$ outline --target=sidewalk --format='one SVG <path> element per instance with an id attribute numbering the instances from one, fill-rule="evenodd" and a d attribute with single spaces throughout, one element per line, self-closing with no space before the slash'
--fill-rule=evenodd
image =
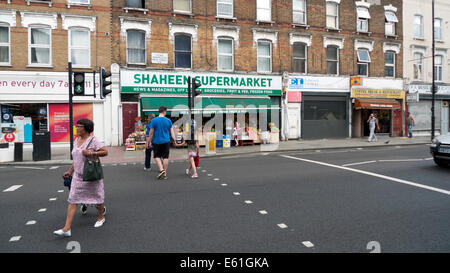
<path id="1" fill-rule="evenodd" d="M 430 137 L 416 137 L 412 138 L 402 137 L 379 137 L 377 142 L 368 142 L 366 138 L 329 139 L 309 140 L 298 140 L 282 141 L 278 144 L 271 144 L 261 145 L 232 147 L 227 149 L 217 148 L 215 155 L 205 154 L 205 147 L 200 147 L 200 158 L 219 156 L 225 156 L 229 155 L 234 156 L 246 154 L 276 152 L 318 150 L 331 149 L 354 148 L 393 146 L 413 145 L 430 143 Z M 23 162 L 16 162 L 0 163 L 0 165 L 42 165 L 71 164 L 69 148 L 52 148 L 52 160 L 36 162 L 32 161 L 32 149 L 24 149 Z M 125 151 L 125 147 L 106 147 L 109 153 L 107 157 L 102 158 L 103 163 L 143 162 L 145 158 L 145 151 Z M 187 159 L 187 153 L 185 148 L 177 148 L 171 147 L 169 159 L 175 161 Z"/>

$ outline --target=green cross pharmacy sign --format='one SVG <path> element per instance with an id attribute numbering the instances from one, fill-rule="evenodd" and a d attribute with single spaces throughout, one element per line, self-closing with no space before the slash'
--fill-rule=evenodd
<path id="1" fill-rule="evenodd" d="M 141 71 L 121 70 L 120 74 L 121 82 L 121 93 L 142 93 L 177 94 L 187 94 L 188 78 L 189 76 L 194 78 L 202 85 L 200 89 L 204 95 L 238 95 L 281 96 L 282 92 L 282 83 L 281 76 L 261 75 L 206 73 L 176 72 L 148 71 Z"/>

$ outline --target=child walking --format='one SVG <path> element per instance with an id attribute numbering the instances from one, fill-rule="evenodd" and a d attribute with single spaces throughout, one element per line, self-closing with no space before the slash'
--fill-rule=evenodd
<path id="1" fill-rule="evenodd" d="M 193 178 L 198 178 L 197 167 L 196 169 L 195 159 L 199 154 L 199 141 L 197 140 L 189 140 L 185 141 L 185 140 L 180 144 L 178 144 L 178 146 L 182 146 L 186 144 L 187 142 L 188 148 L 188 160 L 189 166 L 187 170 L 186 168 L 186 175 L 190 176 L 191 168 L 194 174 L 190 177 Z"/>

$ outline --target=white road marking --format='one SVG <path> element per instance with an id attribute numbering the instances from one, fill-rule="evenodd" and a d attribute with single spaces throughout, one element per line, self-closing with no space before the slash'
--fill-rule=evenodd
<path id="1" fill-rule="evenodd" d="M 56 198 L 50 198 L 49 201 L 56 201 L 58 199 Z"/>
<path id="2" fill-rule="evenodd" d="M 245 203 L 247 204 L 251 204 L 254 203 L 250 200 L 246 200 Z"/>
<path id="3" fill-rule="evenodd" d="M 396 159 L 394 160 L 377 160 L 380 162 L 410 162 L 419 161 L 423 161 L 423 159 Z"/>
<path id="4" fill-rule="evenodd" d="M 208 174 L 208 176 L 212 176 L 212 174 Z"/>
<path id="5" fill-rule="evenodd" d="M 359 173 L 384 179 L 387 180 L 408 185 L 433 191 L 441 193 L 448 195 L 450 195 L 450 191 L 445 190 L 420 184 L 401 179 L 396 178 L 378 174 L 370 172 L 360 170 L 331 164 L 326 163 L 317 161 L 294 157 L 285 155 L 280 155 L 283 157 L 296 160 L 301 161 L 317 164 L 330 167 L 341 169 L 345 170 Z"/>
<path id="6" fill-rule="evenodd" d="M 16 166 L 13 168 L 20 169 L 31 169 L 42 170 L 45 168 L 37 167 L 30 167 L 20 166 Z"/>
<path id="7" fill-rule="evenodd" d="M 112 166 L 117 166 L 119 164 L 112 164 Z"/>
<path id="8" fill-rule="evenodd" d="M 122 163 L 119 165 L 126 166 L 127 166 L 127 163 Z"/>
<path id="9" fill-rule="evenodd" d="M 57 169 L 60 167 L 58 166 L 54 166 L 49 168 L 50 170 Z"/>
<path id="10" fill-rule="evenodd" d="M 24 185 L 16 185 L 12 186 L 4 190 L 3 192 L 11 192 L 16 190 L 23 186 Z"/>
<path id="11" fill-rule="evenodd" d="M 363 164 L 375 163 L 378 161 L 364 161 L 366 162 L 362 162 L 352 163 L 343 165 L 341 165 L 345 167 L 346 166 L 362 165 Z"/>
<path id="12" fill-rule="evenodd" d="M 41 208 L 43 209 L 39 209 L 38 212 L 44 212 L 48 209 L 45 208 Z"/>
<path id="13" fill-rule="evenodd" d="M 315 150 L 316 154 L 317 153 L 321 152 L 321 150 Z"/>
<path id="14" fill-rule="evenodd" d="M 429 160 L 433 160 L 432 156 L 431 158 L 425 158 L 424 160 L 428 161 Z"/>
<path id="15" fill-rule="evenodd" d="M 227 186 L 227 184 L 221 184 L 221 186 Z"/>
<path id="16" fill-rule="evenodd" d="M 65 191 L 63 190 L 58 190 L 58 193 L 63 193 Z"/>
<path id="17" fill-rule="evenodd" d="M 263 215 L 269 214 L 266 212 L 268 211 L 263 210 L 259 211 L 259 213 Z"/>
<path id="18" fill-rule="evenodd" d="M 25 224 L 28 225 L 33 225 L 37 223 L 36 221 L 32 220 L 30 221 L 29 221 Z"/>
<path id="19" fill-rule="evenodd" d="M 241 194 L 238 192 L 233 192 L 233 195 L 237 196 Z"/>
<path id="20" fill-rule="evenodd" d="M 288 226 L 286 224 L 282 223 L 277 225 L 279 226 L 279 227 L 283 229 L 287 228 Z"/>
<path id="21" fill-rule="evenodd" d="M 202 172 L 206 172 L 206 170 L 202 170 Z"/>
<path id="22" fill-rule="evenodd" d="M 313 245 L 310 241 L 306 241 L 302 242 L 303 245 L 309 248 L 314 247 L 314 243 Z"/>
<path id="23" fill-rule="evenodd" d="M 9 241 L 10 242 L 19 241 L 21 238 L 21 236 L 16 236 L 12 237 Z"/>
<path id="24" fill-rule="evenodd" d="M 357 150 L 363 150 L 363 148 L 357 148 Z"/>
<path id="25" fill-rule="evenodd" d="M 217 178 L 212 179 L 215 181 L 219 181 L 221 179 Z"/>

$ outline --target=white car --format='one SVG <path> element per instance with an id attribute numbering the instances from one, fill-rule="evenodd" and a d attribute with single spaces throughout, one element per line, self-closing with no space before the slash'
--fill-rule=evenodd
<path id="1" fill-rule="evenodd" d="M 439 136 L 434 139 L 433 139 L 432 143 L 430 147 L 430 151 L 436 164 L 442 167 L 447 167 L 450 163 L 450 133 L 447 133 L 447 134 Z"/>

